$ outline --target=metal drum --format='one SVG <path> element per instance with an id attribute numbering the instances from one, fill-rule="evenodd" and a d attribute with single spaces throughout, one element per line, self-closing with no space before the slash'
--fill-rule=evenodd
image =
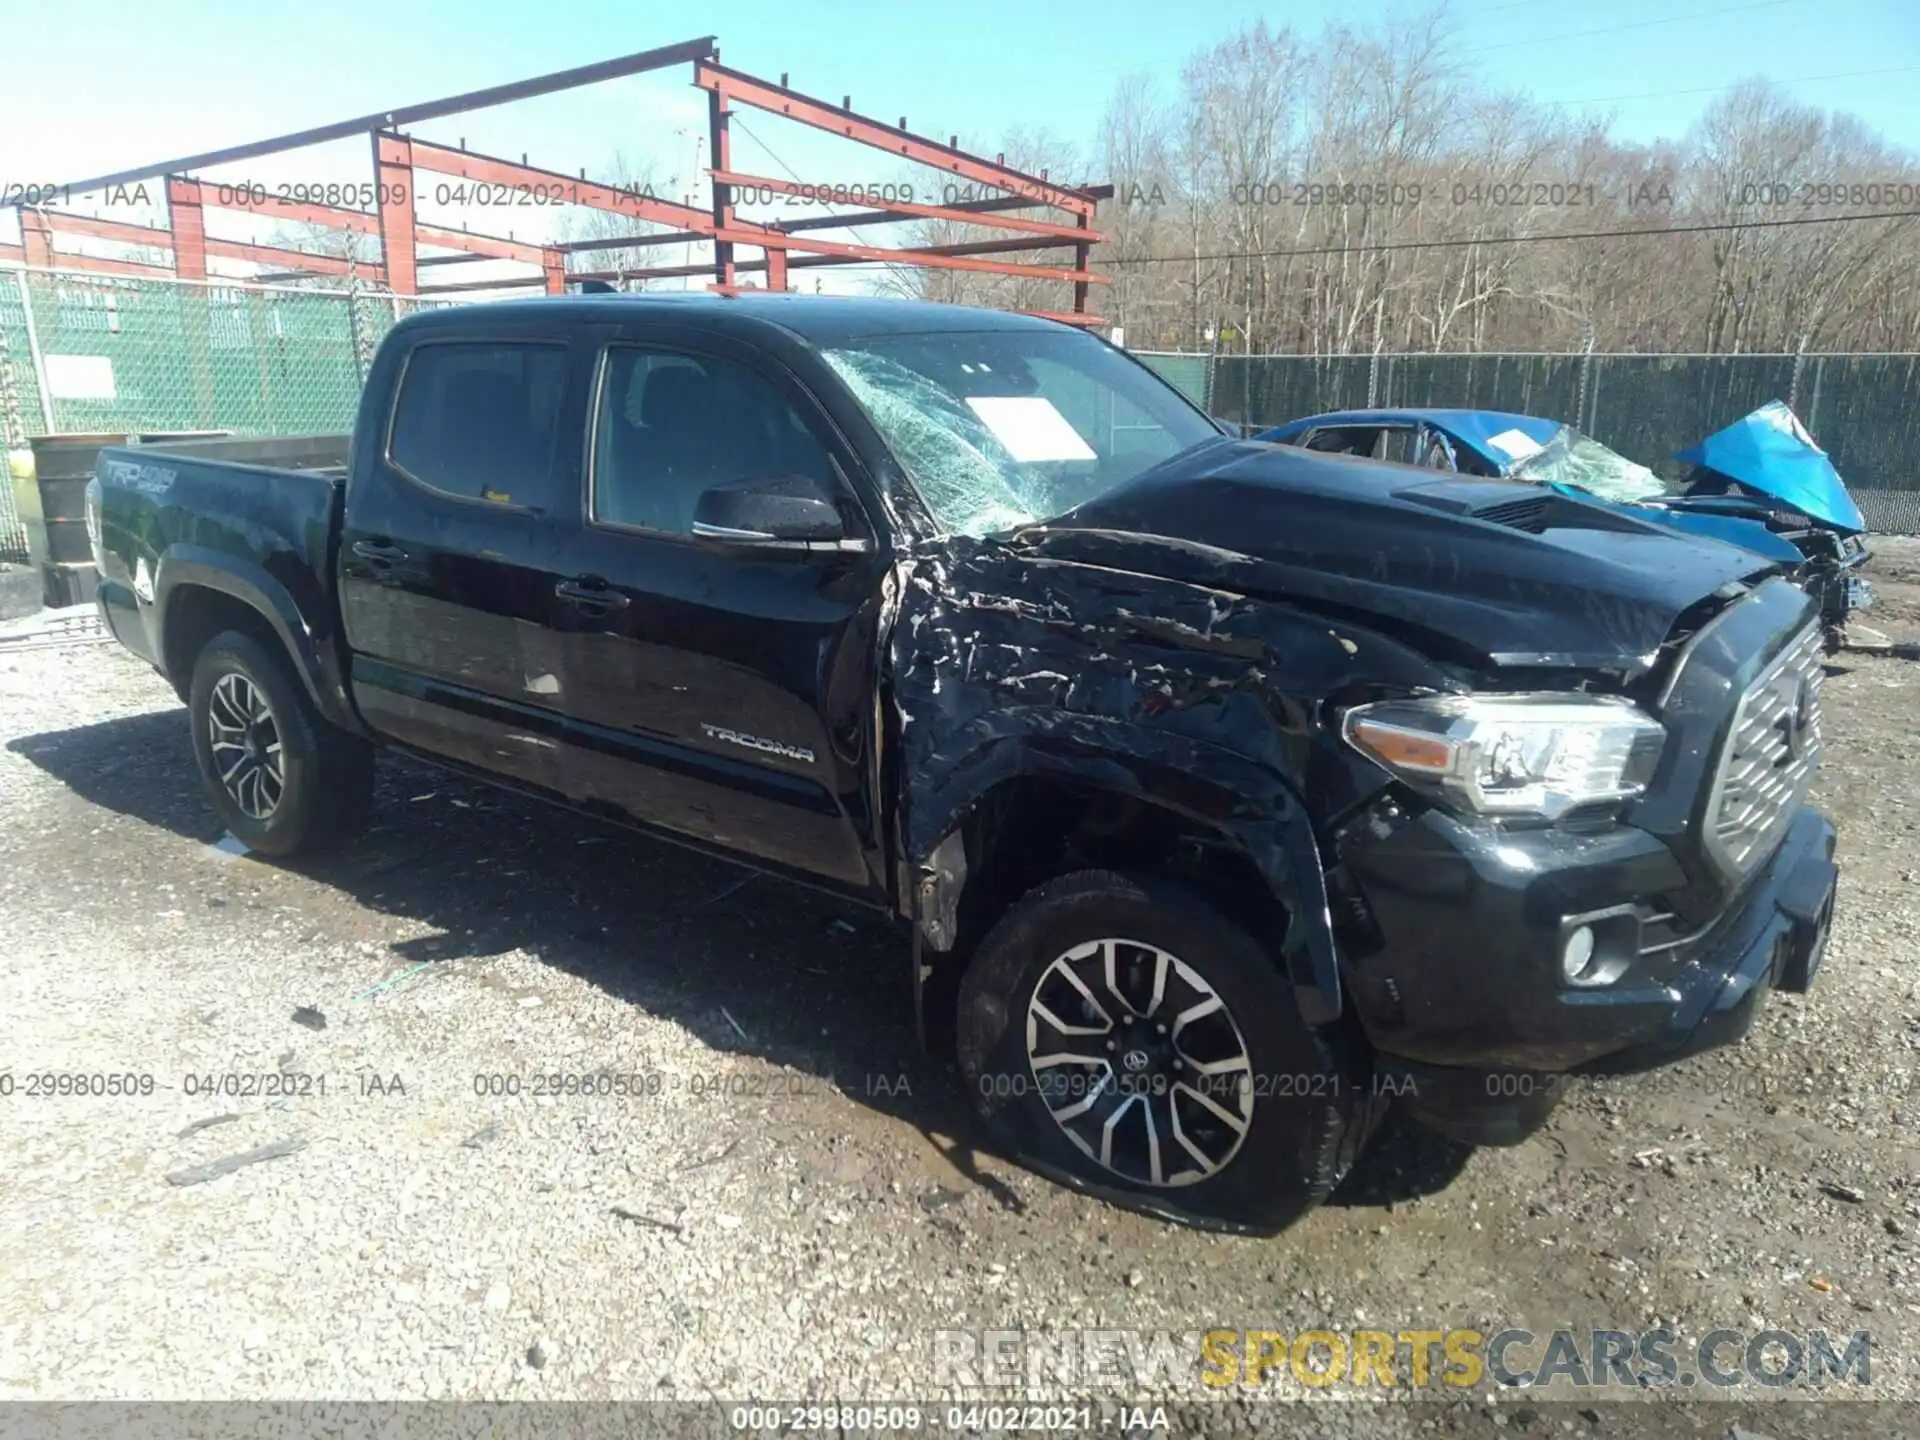
<path id="1" fill-rule="evenodd" d="M 85 492 L 101 448 L 129 443 L 127 434 L 92 433 L 39 436 L 30 439 L 34 463 L 33 477 L 15 481 L 15 502 L 27 532 L 30 559 L 43 573 L 45 603 L 54 608 L 87 602 L 92 596 L 96 577 L 85 517 Z"/>

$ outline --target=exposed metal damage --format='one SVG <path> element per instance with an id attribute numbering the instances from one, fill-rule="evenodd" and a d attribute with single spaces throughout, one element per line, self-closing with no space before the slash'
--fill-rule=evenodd
<path id="1" fill-rule="evenodd" d="M 899 765 L 918 782 L 902 791 L 900 848 L 924 878 L 915 904 L 920 936 L 936 951 L 955 942 L 958 895 L 967 878 L 959 828 L 970 810 L 997 788 L 1031 776 L 1074 777 L 1180 815 L 1251 857 L 1292 918 L 1283 956 L 1307 1009 L 1324 1020 L 1339 1012 L 1339 986 L 1319 850 L 1299 797 L 1311 795 L 1339 810 L 1374 779 L 1314 763 L 1313 736 L 1321 703 L 1381 687 L 1443 690 L 1459 683 L 1398 641 L 1357 626 L 1330 627 L 1321 617 L 1154 575 L 1050 559 L 1041 540 L 956 540 L 922 550 L 907 575 L 890 666 L 902 753 Z M 1135 541 L 1144 562 L 1165 547 Z"/>

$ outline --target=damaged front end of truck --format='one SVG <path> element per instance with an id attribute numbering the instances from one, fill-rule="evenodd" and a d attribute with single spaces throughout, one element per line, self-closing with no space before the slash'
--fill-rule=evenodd
<path id="1" fill-rule="evenodd" d="M 1768 987 L 1804 988 L 1818 959 L 1832 889 L 1832 830 L 1799 801 L 1818 754 L 1818 628 L 1805 596 L 1746 552 L 1696 541 L 1568 497 L 1221 440 L 1046 524 L 929 544 L 906 565 L 889 671 L 903 795 L 897 828 L 922 989 L 930 994 L 1002 907 L 1049 873 L 1084 866 L 1175 874 L 1269 945 L 1306 1022 L 1358 1029 L 1378 1075 L 1424 1119 L 1460 1139 L 1511 1143 L 1539 1125 L 1568 1073 L 1649 1065 L 1738 1037 Z"/>
<path id="2" fill-rule="evenodd" d="M 962 1072 L 989 1127 L 1019 1158 L 1072 1184 L 1204 1224 L 1246 1214 L 1277 1227 L 1326 1195 L 1392 1095 L 1441 1132 L 1469 1142 L 1514 1143 L 1539 1127 L 1569 1074 L 1650 1066 L 1738 1038 L 1768 990 L 1806 988 L 1823 951 L 1835 876 L 1832 827 L 1802 800 L 1819 752 L 1819 629 L 1814 604 L 1769 559 L 1545 487 L 1457 476 L 1227 437 L 1089 337 L 1008 331 L 907 337 L 827 357 L 879 430 L 936 524 L 896 552 L 882 632 L 882 724 L 898 911 L 911 922 L 922 1033 L 952 1024 Z M 1237 1161 L 1249 1134 L 1267 1136 L 1263 1160 Z"/>

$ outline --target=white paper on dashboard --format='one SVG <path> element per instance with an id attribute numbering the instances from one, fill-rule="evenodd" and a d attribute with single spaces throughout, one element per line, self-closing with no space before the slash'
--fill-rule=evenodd
<path id="1" fill-rule="evenodd" d="M 1546 447 L 1515 427 L 1490 437 L 1487 442 L 1489 446 L 1502 452 L 1515 461 L 1521 461 L 1541 452 Z"/>
<path id="2" fill-rule="evenodd" d="M 1023 463 L 1096 459 L 1095 452 L 1050 401 L 1043 397 L 979 397 L 968 397 L 967 403 L 1016 460 Z"/>

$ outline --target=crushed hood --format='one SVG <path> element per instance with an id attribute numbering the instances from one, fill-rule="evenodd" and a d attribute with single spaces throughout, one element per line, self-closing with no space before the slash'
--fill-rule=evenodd
<path id="1" fill-rule="evenodd" d="M 1766 573 L 1775 567 L 1760 556 L 1528 483 L 1451 477 L 1420 469 L 1248 441 L 1221 440 L 1194 448 L 1045 526 L 1021 532 L 1018 543 L 1042 553 L 1246 594 L 1289 599 L 1388 620 L 1474 652 L 1497 665 L 1548 665 L 1641 668 L 1668 637 L 1680 614 L 1728 584 Z"/>
<path id="2" fill-rule="evenodd" d="M 1788 504 L 1809 517 L 1843 531 L 1856 533 L 1865 529 L 1865 521 L 1832 462 L 1788 406 L 1776 399 L 1675 455 L 1676 460 L 1718 473 L 1750 489 Z"/>

